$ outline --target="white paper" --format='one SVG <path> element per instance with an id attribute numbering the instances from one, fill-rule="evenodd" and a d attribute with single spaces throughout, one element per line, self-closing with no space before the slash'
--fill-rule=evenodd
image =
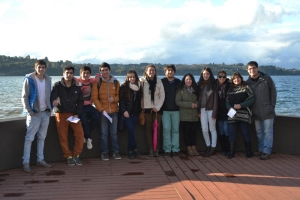
<path id="1" fill-rule="evenodd" d="M 68 119 L 67 117 L 67 121 L 70 121 L 72 123 L 78 123 L 76 122 L 80 121 L 80 119 L 72 116 L 71 115 Z"/>
<path id="2" fill-rule="evenodd" d="M 231 108 L 227 114 L 229 117 L 233 118 L 235 116 L 236 112 L 236 110 L 232 108 Z"/>
<path id="3" fill-rule="evenodd" d="M 112 123 L 112 119 L 104 109 L 103 111 L 103 115 Z"/>

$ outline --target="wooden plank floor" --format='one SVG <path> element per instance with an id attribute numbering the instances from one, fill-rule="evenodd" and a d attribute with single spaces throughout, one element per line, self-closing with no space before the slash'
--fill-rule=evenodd
<path id="1" fill-rule="evenodd" d="M 228 159 L 219 153 L 209 158 L 205 158 L 201 156 L 193 157 L 187 157 L 182 154 L 178 157 L 166 157 L 150 158 L 146 155 L 142 155 L 140 159 L 128 159 L 126 155 L 123 155 L 122 160 L 115 160 L 111 158 L 110 161 L 103 161 L 99 158 L 82 159 L 83 166 L 67 166 L 66 162 L 59 162 L 51 163 L 53 168 L 43 168 L 36 166 L 31 166 L 33 172 L 29 173 L 24 173 L 21 168 L 0 172 L 0 199 L 182 199 L 186 200 L 193 199 L 253 199 L 257 200 L 264 199 L 300 199 L 300 156 L 277 154 L 272 154 L 270 160 L 263 161 L 256 157 L 248 159 L 244 158 L 244 153 L 237 153 L 234 159 Z"/>

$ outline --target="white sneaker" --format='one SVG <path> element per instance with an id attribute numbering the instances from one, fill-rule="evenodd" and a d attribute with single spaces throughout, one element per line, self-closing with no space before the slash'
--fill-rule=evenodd
<path id="1" fill-rule="evenodd" d="M 87 140 L 84 138 L 83 141 L 83 143 L 86 143 Z"/>
<path id="2" fill-rule="evenodd" d="M 92 139 L 88 138 L 87 141 L 87 149 L 92 149 L 93 145 L 92 144 Z"/>

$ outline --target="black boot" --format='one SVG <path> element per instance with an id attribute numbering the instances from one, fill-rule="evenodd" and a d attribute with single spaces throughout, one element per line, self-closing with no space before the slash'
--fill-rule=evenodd
<path id="1" fill-rule="evenodd" d="M 229 143 L 229 136 L 225 136 L 225 142 L 226 152 L 226 156 L 228 154 L 230 150 Z"/>
<path id="2" fill-rule="evenodd" d="M 221 135 L 219 136 L 221 147 L 221 149 L 222 155 L 226 156 L 227 155 L 227 151 L 228 151 L 226 147 L 226 136 L 225 135 Z"/>
<path id="3" fill-rule="evenodd" d="M 234 157 L 235 151 L 235 142 L 229 142 L 229 146 L 230 150 L 227 155 L 227 158 L 230 159 Z"/>
<path id="4" fill-rule="evenodd" d="M 246 156 L 246 158 L 251 158 L 252 157 L 251 142 L 246 143 L 245 141 Z"/>
<path id="5" fill-rule="evenodd" d="M 210 151 L 206 154 L 206 157 L 209 157 L 215 154 L 216 152 L 216 148 L 215 147 L 211 147 Z"/>
<path id="6" fill-rule="evenodd" d="M 202 156 L 207 156 L 210 151 L 211 147 L 212 146 L 207 146 L 205 151 Z"/>

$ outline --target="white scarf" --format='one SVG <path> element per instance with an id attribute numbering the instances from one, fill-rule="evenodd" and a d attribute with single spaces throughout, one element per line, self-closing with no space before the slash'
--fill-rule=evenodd
<path id="1" fill-rule="evenodd" d="M 140 82 L 138 82 L 138 86 L 135 84 L 129 83 L 129 87 L 134 91 L 138 91 L 140 87 Z"/>

